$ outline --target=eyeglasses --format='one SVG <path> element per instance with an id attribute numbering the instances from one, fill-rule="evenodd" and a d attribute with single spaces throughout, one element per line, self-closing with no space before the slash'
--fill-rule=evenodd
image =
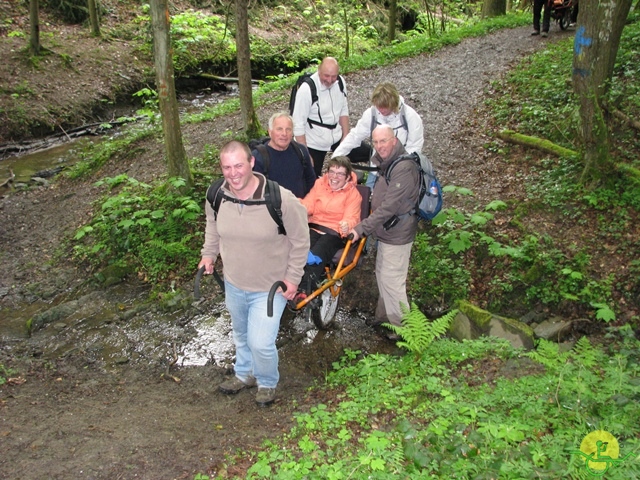
<path id="1" fill-rule="evenodd" d="M 380 145 L 384 145 L 391 141 L 394 137 L 392 135 L 392 137 L 380 139 L 378 140 L 373 140 L 372 142 L 374 146 Z"/>
<path id="2" fill-rule="evenodd" d="M 345 178 L 347 174 L 343 172 L 339 172 L 330 170 L 327 172 L 329 176 L 333 176 L 341 178 Z"/>

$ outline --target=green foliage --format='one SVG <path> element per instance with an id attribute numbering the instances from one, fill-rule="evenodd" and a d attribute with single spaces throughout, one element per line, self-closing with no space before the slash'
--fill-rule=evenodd
<path id="1" fill-rule="evenodd" d="M 541 340 L 537 351 L 525 355 L 512 349 L 506 341 L 490 338 L 460 343 L 445 339 L 431 343 L 420 356 L 393 357 L 379 354 L 362 357 L 358 351 L 348 351 L 327 378 L 327 386 L 334 394 L 333 401 L 311 407 L 308 412 L 296 414 L 296 425 L 276 443 L 266 442 L 261 450 L 252 456 L 257 459 L 247 472 L 247 478 L 291 479 L 320 478 L 344 479 L 433 478 L 588 478 L 583 462 L 573 453 L 587 434 L 596 429 L 607 430 L 620 441 L 621 454 L 640 450 L 638 416 L 640 412 L 640 385 L 638 381 L 640 344 L 629 328 L 611 329 L 607 350 L 593 345 L 585 338 L 579 340 L 571 351 L 561 352 L 556 345 Z M 606 478 L 625 479 L 640 474 L 640 466 L 630 458 L 623 464 L 610 469 Z M 508 378 L 491 373 L 496 366 L 518 365 Z M 240 452 L 237 458 L 245 460 L 248 455 Z M 539 364 L 526 362 L 526 355 Z"/>
<path id="2" fill-rule="evenodd" d="M 574 143 L 579 137 L 576 127 L 580 124 L 576 104 L 570 82 L 573 57 L 573 39 L 568 39 L 548 44 L 547 48 L 533 55 L 510 72 L 505 80 L 495 81 L 495 91 L 500 92 L 487 102 L 491 105 L 498 124 L 522 133 L 547 139 L 564 147 L 576 150 L 579 146 Z"/>
<path id="3" fill-rule="evenodd" d="M 142 108 L 136 111 L 137 114 L 149 117 L 150 119 L 154 117 L 158 114 L 159 102 L 158 93 L 153 89 L 146 87 L 132 94 L 133 97 L 139 99 L 142 106 Z"/>
<path id="4" fill-rule="evenodd" d="M 419 233 L 414 242 L 409 273 L 409 282 L 411 298 L 418 304 L 441 308 L 451 305 L 456 299 L 467 298 L 471 278 L 470 273 L 458 256 L 452 254 L 446 245 L 438 242 L 432 237 L 425 233 Z"/>
<path id="5" fill-rule="evenodd" d="M 223 18 L 217 15 L 209 15 L 200 11 L 191 10 L 172 15 L 170 33 L 174 49 L 174 67 L 177 73 L 197 70 L 202 63 L 225 64 L 231 63 L 235 60 L 236 50 L 232 32 L 229 32 L 228 27 Z"/>
<path id="6" fill-rule="evenodd" d="M 473 211 L 464 211 L 453 207 L 443 210 L 432 222 L 434 228 L 417 236 L 414 244 L 410 269 L 410 293 L 416 303 L 432 308 L 449 309 L 457 299 L 467 298 L 472 279 L 490 277 L 490 281 L 484 286 L 489 297 L 495 299 L 492 308 L 502 309 L 507 306 L 496 302 L 509 302 L 512 292 L 524 306 L 531 307 L 540 302 L 549 305 L 557 305 L 563 302 L 574 302 L 582 306 L 585 315 L 596 307 L 595 318 L 606 321 L 614 320 L 613 294 L 614 276 L 598 278 L 592 273 L 597 271 L 590 256 L 583 250 L 577 250 L 565 244 L 564 239 L 559 239 L 558 243 L 550 236 L 527 235 L 514 237 L 498 234 L 494 223 L 496 213 L 510 208 L 505 202 L 491 201 L 484 208 Z M 452 186 L 444 186 L 445 193 L 467 196 L 473 195 L 468 189 Z"/>
<path id="7" fill-rule="evenodd" d="M 136 124 L 122 136 L 114 137 L 99 143 L 90 143 L 80 154 L 80 161 L 64 173 L 69 177 L 73 179 L 87 175 L 98 169 L 114 156 L 121 153 L 126 158 L 127 155 L 132 155 L 136 152 L 131 146 L 136 142 L 154 134 L 156 129 L 147 124 Z"/>
<path id="8" fill-rule="evenodd" d="M 6 367 L 2 364 L 0 364 L 0 386 L 6 383 L 7 379 L 12 375 L 16 373 L 14 370 Z"/>
<path id="9" fill-rule="evenodd" d="M 401 304 L 401 308 L 403 312 L 402 322 L 403 326 L 397 326 L 390 324 L 383 325 L 389 328 L 402 337 L 402 341 L 397 342 L 398 346 L 405 348 L 409 351 L 420 356 L 430 344 L 437 338 L 447 333 L 452 320 L 457 313 L 456 309 L 439 318 L 430 322 L 413 302 L 410 309 L 405 305 Z"/>
<path id="10" fill-rule="evenodd" d="M 198 259 L 202 238 L 201 228 L 196 221 L 201 213 L 200 202 L 189 196 L 181 195 L 177 190 L 185 185 L 183 179 L 169 179 L 167 183 L 160 183 L 154 186 L 147 185 L 124 174 L 102 180 L 97 185 L 120 190 L 114 195 L 103 198 L 93 218 L 89 223 L 78 229 L 74 237 L 74 250 L 76 258 L 95 267 L 116 263 L 136 266 L 140 276 L 149 281 L 156 282 L 172 278 L 193 270 Z"/>

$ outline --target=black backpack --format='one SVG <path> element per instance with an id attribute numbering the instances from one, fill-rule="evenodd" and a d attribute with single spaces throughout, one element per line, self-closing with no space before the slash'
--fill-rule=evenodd
<path id="1" fill-rule="evenodd" d="M 269 178 L 270 155 L 266 144 L 270 141 L 270 137 L 266 136 L 259 139 L 253 139 L 248 142 L 249 150 L 258 150 L 262 157 L 264 173 L 265 177 Z M 308 163 L 303 151 L 301 144 L 292 139 L 291 144 L 302 165 L 304 172 L 307 169 Z"/>
<path id="2" fill-rule="evenodd" d="M 312 105 L 318 102 L 317 88 L 315 83 L 311 77 L 312 73 L 305 73 L 299 76 L 295 84 L 292 88 L 289 104 L 289 112 L 292 116 L 294 110 L 296 97 L 298 91 L 301 85 L 305 83 L 309 86 L 311 93 Z M 315 125 L 323 127 L 332 130 L 336 128 L 337 124 L 324 124 L 318 111 L 319 121 L 308 119 L 307 120 L 311 129 Z M 340 91 L 346 96 L 344 89 L 344 81 L 342 76 L 338 75 L 338 83 Z"/>
<path id="3" fill-rule="evenodd" d="M 429 159 L 424 155 L 420 153 L 412 153 L 400 157 L 391 163 L 384 173 L 385 181 L 389 184 L 392 170 L 400 162 L 406 160 L 410 160 L 418 167 L 420 176 L 420 190 L 418 200 L 416 206 L 409 214 L 418 214 L 421 219 L 432 220 L 440 212 L 443 202 L 442 189 L 436 173 Z"/>
<path id="4" fill-rule="evenodd" d="M 227 195 L 220 189 L 225 179 L 221 178 L 212 182 L 207 191 L 206 197 L 214 212 L 214 217 L 217 221 L 217 216 L 220 205 L 223 199 L 235 203 L 245 205 L 266 205 L 269 213 L 278 227 L 278 233 L 282 235 L 286 235 L 286 231 L 283 222 L 282 218 L 280 186 L 274 181 L 267 179 L 264 196 L 264 200 L 241 200 Z"/>

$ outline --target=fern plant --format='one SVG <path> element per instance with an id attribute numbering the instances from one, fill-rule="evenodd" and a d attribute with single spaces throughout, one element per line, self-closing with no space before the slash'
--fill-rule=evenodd
<path id="1" fill-rule="evenodd" d="M 551 342 L 541 338 L 538 342 L 536 350 L 524 354 L 533 360 L 542 364 L 551 371 L 558 371 L 565 365 L 570 356 L 570 352 L 561 352 L 560 347 L 557 343 Z"/>
<path id="2" fill-rule="evenodd" d="M 435 339 L 445 334 L 448 330 L 452 320 L 459 310 L 453 310 L 441 317 L 433 321 L 429 321 L 425 315 L 421 312 L 415 303 L 412 303 L 410 309 L 405 305 L 401 303 L 401 308 L 403 312 L 402 322 L 403 326 L 397 326 L 389 324 L 383 325 L 401 336 L 402 340 L 397 343 L 400 347 L 405 348 L 411 352 L 421 355 L 429 345 L 431 345 Z"/>

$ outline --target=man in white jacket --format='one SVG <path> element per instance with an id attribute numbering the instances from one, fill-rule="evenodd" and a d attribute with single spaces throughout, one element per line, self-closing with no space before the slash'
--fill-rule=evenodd
<path id="1" fill-rule="evenodd" d="M 393 84 L 386 82 L 377 85 L 371 96 L 372 106 L 364 111 L 355 128 L 350 131 L 333 153 L 333 157 L 341 155 L 347 155 L 353 163 L 369 162 L 375 152 L 370 143 L 373 130 L 380 125 L 389 125 L 393 130 L 395 135 L 408 153 L 421 152 L 424 142 L 423 122 L 418 113 L 412 108 L 406 105 Z M 368 186 L 372 187 L 376 176 L 375 172 L 370 172 L 367 182 Z"/>
<path id="2" fill-rule="evenodd" d="M 307 147 L 314 162 L 314 169 L 318 178 L 322 176 L 322 168 L 326 153 L 333 150 L 349 131 L 349 114 L 346 89 L 344 79 L 339 76 L 339 65 L 334 57 L 326 57 L 321 62 L 316 73 L 310 76 L 311 83 L 303 83 L 299 88 L 295 98 L 295 103 L 291 113 L 294 124 L 294 139 Z"/>

